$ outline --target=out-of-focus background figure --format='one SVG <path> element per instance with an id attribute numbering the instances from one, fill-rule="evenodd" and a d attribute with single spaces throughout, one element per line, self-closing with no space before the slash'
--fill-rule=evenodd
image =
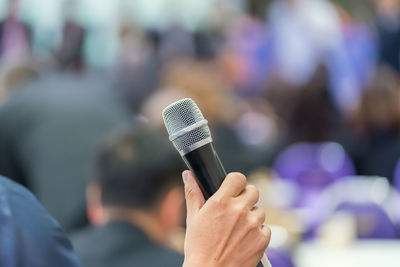
<path id="1" fill-rule="evenodd" d="M 24 22 L 20 20 L 18 16 L 19 4 L 19 0 L 9 0 L 7 9 L 6 14 L 3 20 L 0 24 L 1 60 L 6 64 L 11 64 L 16 63 L 27 58 L 30 52 L 31 46 L 31 34 L 29 26 Z"/>
<path id="2" fill-rule="evenodd" d="M 183 255 L 168 248 L 166 243 L 172 232 L 182 225 L 184 197 L 180 175 L 184 166 L 163 135 L 158 134 L 156 130 L 143 129 L 139 128 L 135 130 L 131 129 L 119 134 L 107 143 L 98 156 L 95 165 L 95 176 L 87 190 L 88 217 L 93 226 L 78 233 L 73 236 L 74 247 L 83 266 L 181 266 L 183 262 Z"/>
<path id="3" fill-rule="evenodd" d="M 0 123 L 1 127 L 0 155 L 1 161 L 0 166 L 1 172 L 28 187 L 68 231 L 86 224 L 84 198 L 85 187 L 91 175 L 93 166 L 93 159 L 102 140 L 111 132 L 122 126 L 130 120 L 130 116 L 119 103 L 119 97 L 105 85 L 101 77 L 96 78 L 82 77 L 54 74 L 37 79 L 26 87 L 15 93 L 11 99 L 1 107 Z"/>
<path id="4" fill-rule="evenodd" d="M 165 0 L 0 0 L 0 173 L 30 189 L 69 234 L 75 233 L 78 254 L 87 256 L 87 265 L 100 260 L 102 256 L 94 247 L 82 248 L 103 233 L 116 242 L 137 243 L 141 240 L 127 223 L 111 223 L 113 216 L 106 216 L 107 205 L 94 197 L 100 192 L 109 192 L 120 197 L 128 196 L 139 200 L 143 190 L 153 186 L 152 180 L 131 180 L 138 182 L 132 188 L 119 185 L 120 178 L 101 180 L 95 159 L 108 137 L 126 127 L 135 129 L 144 123 L 150 128 L 148 138 L 161 134 L 168 143 L 161 116 L 162 109 L 178 99 L 190 97 L 196 102 L 209 122 L 216 148 L 227 171 L 242 171 L 261 192 L 260 206 L 267 209 L 268 222 L 272 227 L 272 242 L 267 252 L 274 267 L 353 266 L 397 266 L 400 243 L 400 4 L 398 0 Z M 148 152 L 158 156 L 162 151 L 149 147 L 133 147 L 120 136 L 120 145 L 109 146 L 110 163 L 119 159 L 116 148 L 121 146 L 121 153 L 132 153 L 145 160 Z M 153 247 L 148 258 L 156 260 L 160 243 L 150 238 L 146 241 Z M 124 256 L 124 249 L 110 244 L 97 248 Z M 171 239 L 175 249 L 182 251 L 182 229 Z M 134 169 L 138 162 L 119 162 Z M 165 198 L 158 202 L 160 207 L 169 201 Z M 157 179 L 165 177 L 160 168 Z M 180 217 L 176 214 L 171 217 L 178 223 Z M 91 222 L 97 227 L 85 230 Z M 85 200 L 86 187 L 88 191 L 88 206 Z"/>

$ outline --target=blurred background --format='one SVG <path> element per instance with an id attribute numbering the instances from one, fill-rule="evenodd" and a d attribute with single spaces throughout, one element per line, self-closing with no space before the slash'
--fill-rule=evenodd
<path id="1" fill-rule="evenodd" d="M 70 234 L 88 224 L 85 213 L 85 188 L 92 175 L 94 157 L 103 140 L 118 128 L 146 121 L 166 135 L 161 116 L 162 109 L 174 101 L 186 97 L 192 97 L 209 121 L 216 148 L 227 171 L 243 171 L 262 193 L 259 205 L 267 209 L 267 223 L 271 225 L 273 237 L 267 253 L 275 267 L 352 266 L 398 266 L 400 259 L 400 79 L 400 2 L 396 0 L 88 0 L 0 0 L 0 173 L 28 187 Z M 183 240 L 176 238 L 175 245 L 179 247 Z"/>

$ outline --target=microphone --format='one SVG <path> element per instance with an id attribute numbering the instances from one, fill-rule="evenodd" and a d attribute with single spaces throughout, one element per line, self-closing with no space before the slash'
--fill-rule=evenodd
<path id="1" fill-rule="evenodd" d="M 205 199 L 207 199 L 215 193 L 221 185 L 227 174 L 214 148 L 208 122 L 204 117 L 195 102 L 191 98 L 186 98 L 173 103 L 165 108 L 162 113 L 163 118 L 167 131 L 169 135 L 169 139 L 180 154 L 188 168 L 194 173 Z M 271 266 L 265 254 L 257 267 L 269 267 Z"/>

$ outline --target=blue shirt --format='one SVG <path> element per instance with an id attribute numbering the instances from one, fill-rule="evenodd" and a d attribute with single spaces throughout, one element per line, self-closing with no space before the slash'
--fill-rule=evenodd
<path id="1" fill-rule="evenodd" d="M 28 190 L 6 178 L 0 176 L 0 266 L 15 267 L 71 267 L 80 266 L 77 258 L 73 250 L 70 242 L 56 220 L 52 218 L 33 195 Z"/>

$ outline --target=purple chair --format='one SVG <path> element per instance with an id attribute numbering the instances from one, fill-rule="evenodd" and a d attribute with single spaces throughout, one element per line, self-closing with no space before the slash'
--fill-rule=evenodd
<path id="1" fill-rule="evenodd" d="M 344 202 L 337 207 L 336 211 L 343 211 L 350 214 L 355 218 L 357 229 L 357 237 L 360 239 L 393 239 L 398 237 L 398 235 L 395 226 L 383 208 L 375 203 L 360 203 Z"/>
<path id="2" fill-rule="evenodd" d="M 355 219 L 359 238 L 395 238 L 399 236 L 398 227 L 396 224 L 400 222 L 400 194 L 392 188 L 386 178 L 374 176 L 356 176 L 352 177 L 346 177 L 325 189 L 314 203 L 307 210 L 302 219 L 307 227 L 308 236 L 315 237 L 315 231 L 328 219 L 337 212 L 346 212 L 352 215 Z"/>
<path id="3" fill-rule="evenodd" d="M 323 189 L 345 176 L 351 176 L 355 174 L 354 166 L 350 158 L 346 153 L 340 144 L 331 142 L 325 143 L 298 143 L 291 146 L 284 150 L 278 157 L 274 164 L 273 168 L 279 177 L 293 182 L 298 185 L 301 191 L 301 199 L 299 199 L 297 205 L 302 206 L 306 206 L 315 199 Z"/>
<path id="4" fill-rule="evenodd" d="M 292 260 L 291 254 L 288 251 L 280 249 L 272 249 L 268 248 L 266 252 L 267 255 L 270 262 L 273 267 L 293 267 L 295 266 Z"/>

